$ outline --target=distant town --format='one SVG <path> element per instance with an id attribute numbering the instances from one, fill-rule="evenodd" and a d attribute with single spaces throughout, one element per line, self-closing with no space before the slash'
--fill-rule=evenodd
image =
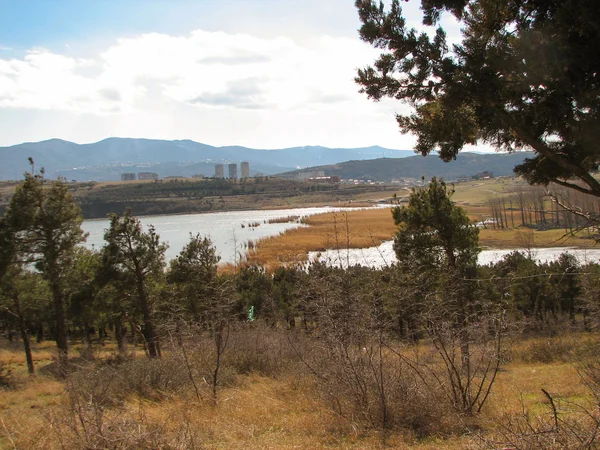
<path id="1" fill-rule="evenodd" d="M 327 176 L 324 170 L 307 170 L 287 173 L 271 176 L 274 178 L 279 178 L 294 181 L 301 181 L 315 183 L 344 184 L 363 185 L 361 184 L 377 185 L 420 186 L 424 184 L 423 178 L 414 178 L 410 177 L 402 178 L 395 178 L 388 182 L 368 179 L 355 179 L 351 178 L 343 179 L 338 176 Z M 238 172 L 238 163 L 220 164 L 215 164 L 214 176 L 212 178 L 233 180 L 246 179 L 250 178 L 250 163 L 246 161 L 240 163 L 240 172 Z M 126 172 L 121 174 L 121 181 L 157 181 L 161 178 L 156 172 Z M 466 182 L 475 180 L 494 179 L 493 171 L 484 171 L 473 175 L 463 175 L 456 177 L 455 182 Z M 188 177 L 175 175 L 162 177 L 164 179 L 179 179 Z M 195 179 L 211 178 L 201 174 L 196 174 L 189 178 L 197 178 Z M 227 167 L 227 178 L 225 175 L 225 167 Z M 262 174 L 255 174 L 255 176 L 262 176 Z"/>

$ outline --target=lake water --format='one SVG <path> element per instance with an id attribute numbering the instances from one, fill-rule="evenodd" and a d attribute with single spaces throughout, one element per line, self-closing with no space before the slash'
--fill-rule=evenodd
<path id="1" fill-rule="evenodd" d="M 222 263 L 239 261 L 239 255 L 245 253 L 248 241 L 256 241 L 262 238 L 277 235 L 289 229 L 305 226 L 297 222 L 269 224 L 264 221 L 292 216 L 299 216 L 303 217 L 320 213 L 350 210 L 354 208 L 323 207 L 293 209 L 240 211 L 179 215 L 143 216 L 139 218 L 144 226 L 153 225 L 162 240 L 170 245 L 166 253 L 167 260 L 175 258 L 189 240 L 190 233 L 209 237 L 221 258 Z M 103 236 L 110 223 L 107 219 L 84 220 L 82 227 L 89 235 L 86 245 L 89 248 L 99 249 L 105 244 Z M 253 223 L 259 223 L 258 227 L 249 227 Z"/>
<path id="2" fill-rule="evenodd" d="M 298 222 L 269 224 L 267 220 L 295 216 L 304 217 L 320 213 L 351 210 L 356 208 L 328 207 L 316 207 L 295 209 L 239 211 L 180 215 L 143 216 L 139 218 L 144 226 L 154 225 L 162 241 L 170 244 L 166 254 L 167 260 L 174 259 L 189 240 L 190 233 L 210 237 L 223 263 L 233 263 L 240 260 L 240 255 L 245 255 L 248 241 L 257 241 L 262 238 L 278 235 L 286 230 L 304 226 Z M 371 267 L 382 267 L 397 261 L 390 240 L 377 247 L 343 250 L 331 250 L 309 253 L 309 260 L 318 259 L 329 264 L 342 266 L 359 264 Z M 581 263 L 600 260 L 600 249 L 582 249 L 558 247 L 533 249 L 533 257 L 542 262 L 554 260 L 563 252 L 568 252 L 576 256 Z M 104 244 L 103 234 L 109 223 L 108 219 L 84 220 L 82 227 L 89 235 L 86 246 L 90 248 L 100 249 Z M 509 250 L 483 250 L 479 256 L 479 264 L 487 264 L 498 261 L 511 251 L 524 249 L 513 249 Z M 250 227 L 251 223 L 260 223 L 258 227 Z"/>
<path id="3" fill-rule="evenodd" d="M 393 241 L 387 241 L 377 247 L 359 249 L 339 250 L 328 250 L 324 252 L 313 252 L 309 253 L 309 261 L 317 259 L 328 264 L 345 267 L 349 264 L 354 265 L 358 264 L 370 267 L 384 267 L 391 264 L 397 260 L 393 248 Z M 584 264 L 587 262 L 598 262 L 600 259 L 600 248 L 588 249 L 582 249 L 566 247 L 553 247 L 551 248 L 540 248 L 532 250 L 532 255 L 537 261 L 544 262 L 556 260 L 562 253 L 567 252 L 574 255 L 580 263 Z M 500 250 L 499 249 L 483 250 L 479 255 L 478 261 L 480 265 L 485 265 L 499 261 L 506 255 L 515 250 L 526 252 L 526 250 L 516 248 Z"/>

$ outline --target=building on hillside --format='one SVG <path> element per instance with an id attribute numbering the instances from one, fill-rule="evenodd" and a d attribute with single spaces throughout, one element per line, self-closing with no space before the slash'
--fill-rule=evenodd
<path id="1" fill-rule="evenodd" d="M 216 164 L 215 167 L 215 178 L 224 178 L 224 165 L 222 164 Z"/>
<path id="2" fill-rule="evenodd" d="M 242 162 L 241 165 L 241 178 L 249 178 L 250 176 L 250 172 L 249 163 L 247 162 Z"/>
<path id="3" fill-rule="evenodd" d="M 149 172 L 139 172 L 138 175 L 138 180 L 158 180 L 158 175 L 157 173 Z"/>
<path id="4" fill-rule="evenodd" d="M 228 169 L 229 179 L 232 179 L 237 180 L 238 176 L 237 165 L 236 163 L 232 163 L 228 165 Z"/>
<path id="5" fill-rule="evenodd" d="M 308 179 L 307 181 L 318 183 L 327 183 L 331 184 L 340 183 L 340 177 L 338 176 L 324 176 L 320 177 L 317 177 Z"/>
<path id="6" fill-rule="evenodd" d="M 121 176 L 121 181 L 132 181 L 136 180 L 136 174 L 134 173 L 122 173 Z"/>
<path id="7" fill-rule="evenodd" d="M 315 170 L 311 171 L 306 171 L 297 173 L 298 177 L 297 179 L 300 181 L 307 181 L 311 179 L 324 177 L 325 176 L 324 171 L 320 170 Z"/>
<path id="8" fill-rule="evenodd" d="M 493 173 L 494 172 L 488 171 L 484 171 L 482 172 L 477 174 L 472 177 L 475 179 L 480 180 L 485 179 L 489 179 L 494 178 Z"/>

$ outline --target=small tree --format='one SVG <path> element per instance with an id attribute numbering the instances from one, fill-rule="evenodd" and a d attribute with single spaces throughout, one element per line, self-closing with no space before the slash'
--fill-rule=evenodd
<path id="1" fill-rule="evenodd" d="M 143 334 L 150 358 L 160 357 L 160 351 L 154 317 L 154 303 L 150 291 L 152 280 L 162 277 L 165 264 L 165 253 L 168 246 L 160 241 L 160 237 L 151 225 L 145 233 L 140 221 L 131 215 L 131 211 L 127 211 L 122 217 L 112 214 L 110 218 L 110 227 L 106 231 L 104 237 L 107 244 L 103 251 L 104 264 L 129 278 L 135 286 L 137 297 L 137 307 L 143 318 Z"/>
<path id="2" fill-rule="evenodd" d="M 208 298 L 215 296 L 215 285 L 217 274 L 217 265 L 220 259 L 214 247 L 208 238 L 202 238 L 198 233 L 194 236 L 190 234 L 190 240 L 176 258 L 171 261 L 169 271 L 167 275 L 167 282 L 173 286 L 178 298 L 182 303 L 183 311 L 197 323 L 201 323 L 206 312 Z"/>
<path id="3" fill-rule="evenodd" d="M 76 246 L 84 242 L 87 236 L 81 229 L 82 218 L 80 209 L 73 198 L 66 183 L 62 180 L 53 181 L 46 187 L 43 170 L 38 174 L 26 173 L 24 182 L 17 188 L 5 213 L 4 219 L 7 227 L 12 231 L 20 261 L 32 263 L 48 283 L 52 293 L 58 355 L 59 371 L 64 372 L 68 356 L 67 330 L 65 314 L 65 274 L 73 262 L 73 253 Z"/>
<path id="4" fill-rule="evenodd" d="M 469 414 L 479 412 L 489 393 L 499 366 L 500 339 L 502 328 L 501 317 L 492 302 L 477 297 L 477 285 L 469 281 L 477 272 L 478 238 L 478 229 L 470 223 L 466 213 L 449 199 L 454 191 L 434 177 L 426 189 L 414 189 L 410 196 L 408 206 L 396 207 L 393 212 L 394 219 L 399 228 L 393 245 L 401 267 L 409 279 L 401 296 L 412 296 L 411 302 L 420 304 L 421 320 L 446 368 L 446 375 L 443 383 L 435 367 L 429 366 L 424 368 L 448 394 L 453 406 L 461 412 Z M 416 363 L 410 363 L 417 370 L 423 370 Z M 412 281 L 413 290 L 407 290 Z"/>
<path id="5" fill-rule="evenodd" d="M 5 221 L 0 218 L 0 300 L 4 297 L 8 300 L 8 305 L 4 305 L 0 302 L 0 308 L 5 309 L 12 316 L 16 319 L 20 334 L 24 347 L 28 370 L 29 374 L 34 374 L 35 370 L 32 357 L 30 343 L 29 332 L 26 325 L 25 318 L 21 304 L 20 292 L 17 286 L 19 278 L 23 275 L 22 263 L 18 259 L 16 249 L 14 243 L 14 237 L 6 225 Z"/>
<path id="6" fill-rule="evenodd" d="M 437 180 L 434 176 L 427 189 L 413 189 L 407 206 L 393 208 L 394 222 L 400 227 L 394 241 L 394 249 L 399 261 L 403 264 L 416 265 L 425 268 L 442 268 L 452 270 L 467 271 L 475 267 L 480 249 L 478 245 L 478 230 L 476 226 L 471 225 L 468 217 L 463 209 L 455 205 L 451 200 L 454 190 L 448 187 L 443 180 Z"/>

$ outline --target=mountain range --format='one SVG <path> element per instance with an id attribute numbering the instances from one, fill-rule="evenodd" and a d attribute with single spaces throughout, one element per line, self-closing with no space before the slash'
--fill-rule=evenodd
<path id="1" fill-rule="evenodd" d="M 160 177 L 173 176 L 191 176 L 195 174 L 214 175 L 214 165 L 218 163 L 232 163 L 249 162 L 251 176 L 259 173 L 270 175 L 310 166 L 335 164 L 350 160 L 362 160 L 386 157 L 404 158 L 415 154 L 409 150 L 393 150 L 376 146 L 363 148 L 329 148 L 318 146 L 297 147 L 272 150 L 262 150 L 237 146 L 217 147 L 188 140 L 176 140 L 172 141 L 128 138 L 109 138 L 95 143 L 80 144 L 58 139 L 54 139 L 33 143 L 25 143 L 7 147 L 0 147 L 0 180 L 18 180 L 29 167 L 28 158 L 33 157 L 36 168 L 44 167 L 47 178 L 64 177 L 69 180 L 84 181 L 91 180 L 102 181 L 119 180 L 122 172 L 156 172 Z"/>
<path id="2" fill-rule="evenodd" d="M 442 177 L 448 180 L 454 180 L 462 176 L 472 176 L 487 171 L 492 171 L 494 176 L 505 176 L 512 175 L 514 166 L 522 163 L 525 158 L 530 158 L 534 157 L 534 152 L 526 152 L 486 154 L 464 152 L 459 154 L 455 160 L 447 163 L 442 161 L 437 155 L 407 157 L 403 158 L 381 158 L 368 160 L 350 161 L 329 165 L 318 166 L 310 169 L 314 171 L 323 171 L 325 176 L 337 176 L 343 179 L 350 179 L 380 181 L 389 181 L 402 178 L 419 178 L 424 177 L 428 179 L 434 176 Z M 293 171 L 282 175 L 288 177 L 300 171 Z"/>

